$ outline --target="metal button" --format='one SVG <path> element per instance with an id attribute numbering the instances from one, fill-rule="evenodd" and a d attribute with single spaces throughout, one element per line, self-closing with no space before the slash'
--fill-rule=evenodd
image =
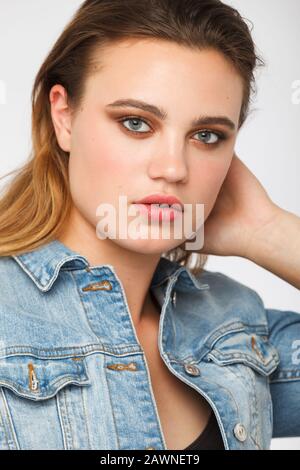
<path id="1" fill-rule="evenodd" d="M 242 442 L 246 440 L 247 436 L 247 432 L 246 429 L 242 423 L 238 423 L 234 428 L 234 434 L 237 439 Z"/>
<path id="2" fill-rule="evenodd" d="M 192 364 L 185 364 L 184 367 L 185 371 L 190 375 L 197 376 L 201 375 L 199 368 L 196 365 Z"/>
<path id="3" fill-rule="evenodd" d="M 252 336 L 251 339 L 251 346 L 253 350 L 254 350 L 256 354 L 262 361 L 263 362 L 265 362 L 265 358 L 264 357 L 260 351 L 257 346 L 256 340 L 254 336 Z"/>
<path id="4" fill-rule="evenodd" d="M 108 280 L 104 280 L 102 281 L 96 282 L 92 284 L 90 284 L 82 288 L 83 291 L 88 291 L 107 290 L 112 290 L 112 285 Z"/>
<path id="5" fill-rule="evenodd" d="M 117 363 L 115 363 L 107 365 L 106 367 L 113 370 L 119 370 L 119 371 L 123 370 L 136 371 L 137 369 L 137 365 L 135 362 L 131 362 L 127 364 Z"/>
<path id="6" fill-rule="evenodd" d="M 175 307 L 176 305 L 176 291 L 174 291 L 172 295 L 172 303 Z"/>
<path id="7" fill-rule="evenodd" d="M 153 447 L 147 447 L 146 450 L 155 450 L 155 448 Z"/>
<path id="8" fill-rule="evenodd" d="M 28 364 L 29 376 L 29 388 L 33 391 L 37 391 L 39 382 L 37 379 L 34 367 L 32 363 L 31 362 Z"/>

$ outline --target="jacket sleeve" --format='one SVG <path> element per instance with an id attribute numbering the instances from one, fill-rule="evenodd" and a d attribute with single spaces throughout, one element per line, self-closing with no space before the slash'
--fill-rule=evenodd
<path id="1" fill-rule="evenodd" d="M 280 358 L 280 362 L 277 368 L 270 376 L 270 388 L 273 406 L 273 438 L 282 437 L 291 437 L 300 436 L 300 313 L 273 309 L 266 309 L 266 313 L 269 327 L 269 341 L 277 349 Z"/>

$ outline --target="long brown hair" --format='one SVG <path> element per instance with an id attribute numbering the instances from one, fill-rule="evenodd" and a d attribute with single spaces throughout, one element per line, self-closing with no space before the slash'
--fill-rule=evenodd
<path id="1" fill-rule="evenodd" d="M 258 56 L 248 24 L 236 9 L 217 0 L 85 0 L 64 29 L 42 64 L 35 78 L 31 96 L 32 110 L 31 125 L 32 145 L 29 157 L 24 165 L 1 177 L 15 175 L 3 188 L 0 200 L 0 256 L 8 256 L 30 251 L 54 239 L 59 236 L 69 215 L 72 203 L 68 181 L 68 153 L 62 150 L 58 144 L 51 116 L 49 97 L 50 90 L 56 84 L 60 84 L 66 89 L 69 103 L 76 113 L 82 103 L 86 78 L 100 67 L 101 49 L 118 41 L 131 38 L 152 38 L 169 41 L 195 49 L 212 48 L 222 53 L 234 66 L 243 81 L 244 88 L 239 120 L 239 129 L 248 115 L 252 92 L 256 93 L 254 73 L 256 66 L 264 65 L 263 59 Z M 163 255 L 168 258 L 188 267 L 193 255 L 192 251 L 185 251 L 181 245 Z M 195 273 L 201 271 L 208 256 L 197 252 L 195 266 L 189 268 Z"/>

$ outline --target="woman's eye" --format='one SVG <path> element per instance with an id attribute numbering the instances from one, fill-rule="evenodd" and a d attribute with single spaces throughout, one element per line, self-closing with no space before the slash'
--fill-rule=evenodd
<path id="1" fill-rule="evenodd" d="M 127 130 L 133 133 L 139 134 L 143 134 L 143 133 L 147 134 L 151 128 L 147 122 L 143 119 L 135 116 L 127 116 L 119 121 Z M 218 144 L 221 140 L 225 140 L 226 136 L 220 133 L 214 132 L 210 130 L 205 130 L 195 133 L 201 136 L 200 139 L 205 145 L 209 146 L 213 146 L 214 144 Z M 129 125 L 125 125 L 126 122 Z M 146 128 L 142 126 L 146 126 Z"/>
<path id="2" fill-rule="evenodd" d="M 196 134 L 197 135 L 201 135 L 201 139 L 200 139 L 204 144 L 211 145 L 219 142 L 219 140 L 222 140 L 222 136 L 216 133 L 211 131 L 205 130 L 206 131 L 201 131 Z"/>
<path id="3" fill-rule="evenodd" d="M 120 121 L 123 123 L 128 122 L 132 123 L 131 124 L 129 127 L 125 126 L 128 130 L 140 133 L 144 133 L 150 131 L 148 130 L 140 130 L 141 126 L 141 123 L 149 127 L 147 123 L 143 120 L 139 118 L 126 118 Z"/>

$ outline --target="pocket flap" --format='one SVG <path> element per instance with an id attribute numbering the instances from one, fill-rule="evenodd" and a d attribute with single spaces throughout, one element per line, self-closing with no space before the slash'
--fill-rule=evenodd
<path id="1" fill-rule="evenodd" d="M 34 400 L 43 400 L 52 397 L 62 388 L 68 384 L 83 385 L 89 385 L 91 382 L 87 372 L 84 358 L 78 357 L 41 359 L 28 354 L 8 356 L 0 358 L 0 385 L 8 388 L 20 396 Z"/>
<path id="2" fill-rule="evenodd" d="M 245 331 L 238 331 L 229 333 L 217 340 L 207 355 L 207 358 L 220 365 L 227 365 L 235 363 L 243 363 L 251 367 L 264 375 L 269 375 L 277 368 L 280 361 L 279 355 L 277 349 L 268 341 L 268 337 Z"/>

